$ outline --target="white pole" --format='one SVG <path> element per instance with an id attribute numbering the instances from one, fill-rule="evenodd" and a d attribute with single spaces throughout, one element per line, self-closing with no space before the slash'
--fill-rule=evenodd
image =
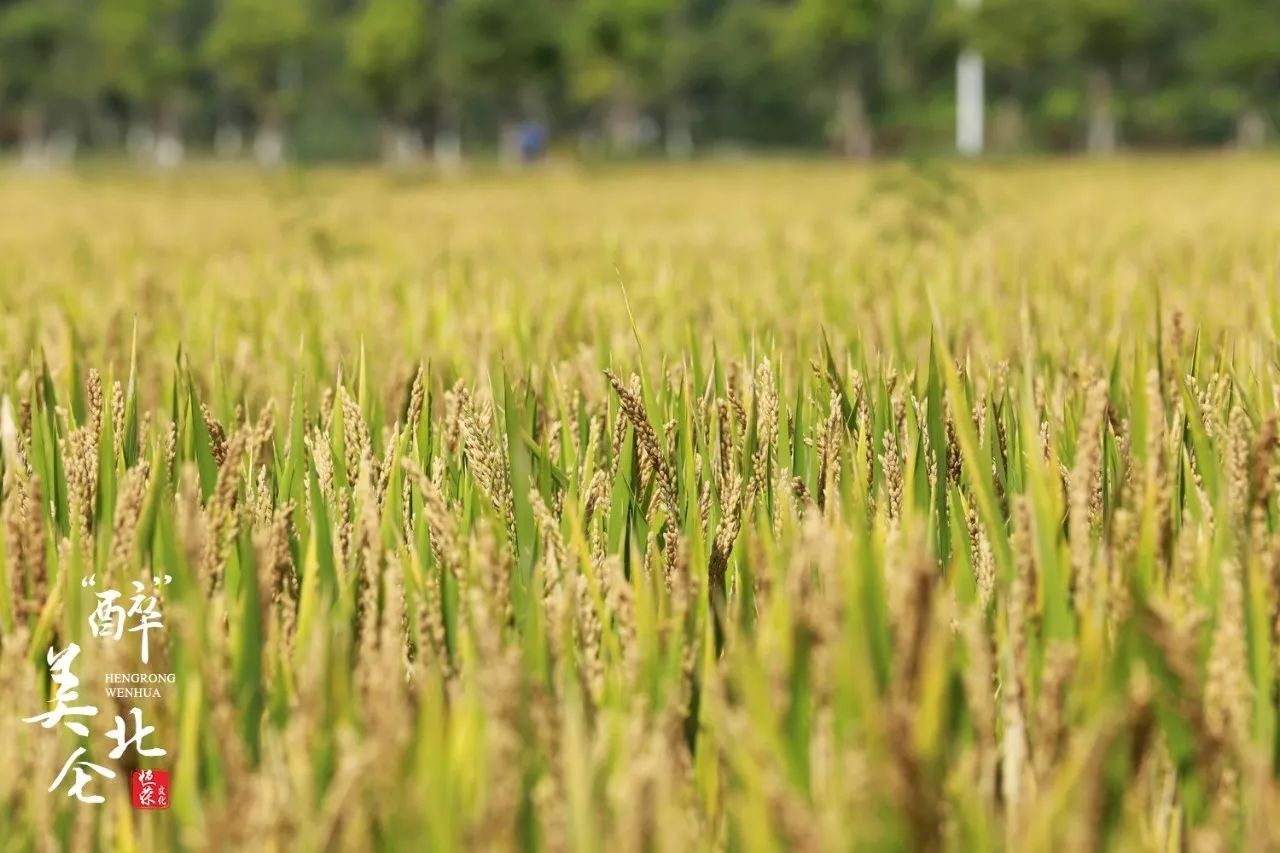
<path id="1" fill-rule="evenodd" d="M 958 57 L 956 69 L 956 144 L 959 154 L 973 157 L 982 153 L 984 145 L 984 80 L 983 59 L 978 52 L 970 48 L 964 48 Z M 980 4 L 980 0 L 958 0 L 962 8 L 973 8 Z"/>

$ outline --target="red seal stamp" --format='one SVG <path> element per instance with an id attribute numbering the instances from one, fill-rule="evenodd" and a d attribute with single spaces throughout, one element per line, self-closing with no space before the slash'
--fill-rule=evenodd
<path id="1" fill-rule="evenodd" d="M 170 776 L 167 770 L 149 769 L 134 771 L 131 776 L 131 784 L 132 804 L 135 809 L 168 809 L 170 802 Z"/>

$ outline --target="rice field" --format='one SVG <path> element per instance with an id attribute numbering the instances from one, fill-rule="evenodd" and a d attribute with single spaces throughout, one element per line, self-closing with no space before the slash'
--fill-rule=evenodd
<path id="1" fill-rule="evenodd" d="M 1280 160 L 1221 157 L 952 166 L 755 162 L 437 179 L 336 170 L 264 175 L 210 166 L 164 177 L 99 171 L 0 181 L 0 851 L 325 850 L 1225 850 L 1280 846 L 1276 675 L 1280 660 L 1280 205 Z M 169 773 L 167 809 L 135 808 L 134 770 Z M 123 635 L 100 631 L 108 589 L 152 600 L 129 608 Z M 109 750 L 114 722 L 152 729 Z M 96 705 L 77 731 L 56 709 Z M 120 693 L 121 674 L 139 674 L 143 689 Z"/>

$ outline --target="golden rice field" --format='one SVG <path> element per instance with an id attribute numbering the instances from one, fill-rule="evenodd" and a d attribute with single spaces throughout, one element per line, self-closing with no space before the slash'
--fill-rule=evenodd
<path id="1" fill-rule="evenodd" d="M 436 178 L 331 170 L 264 175 L 207 166 L 169 177 L 104 171 L 0 179 L 0 851 L 732 850 L 1254 850 L 1280 846 L 1276 675 L 1280 666 L 1280 204 L 1280 159 L 1219 158 L 874 167 L 774 162 Z M 101 636 L 101 593 L 146 588 L 163 628 Z M 170 773 L 168 809 L 135 809 L 130 774 L 145 767 Z M 171 674 L 152 697 L 108 691 L 118 673 Z M 112 720 L 124 728 L 136 708 L 152 731 L 112 751 Z M 78 696 L 69 696 L 59 653 L 74 643 Z M 99 708 L 74 729 L 65 704 Z"/>

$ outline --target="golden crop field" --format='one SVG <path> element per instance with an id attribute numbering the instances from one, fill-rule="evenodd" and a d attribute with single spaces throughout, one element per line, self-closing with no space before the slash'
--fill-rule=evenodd
<path id="1" fill-rule="evenodd" d="M 1276 678 L 1280 660 L 1280 213 L 1280 161 L 1220 156 L 995 164 L 847 166 L 779 161 L 476 175 L 450 180 L 362 171 L 253 172 L 208 166 L 164 176 L 113 171 L 0 178 L 0 850 L 430 850 L 1263 849 L 1280 844 Z M 168 772 L 166 809 L 136 809 L 135 770 Z"/>

